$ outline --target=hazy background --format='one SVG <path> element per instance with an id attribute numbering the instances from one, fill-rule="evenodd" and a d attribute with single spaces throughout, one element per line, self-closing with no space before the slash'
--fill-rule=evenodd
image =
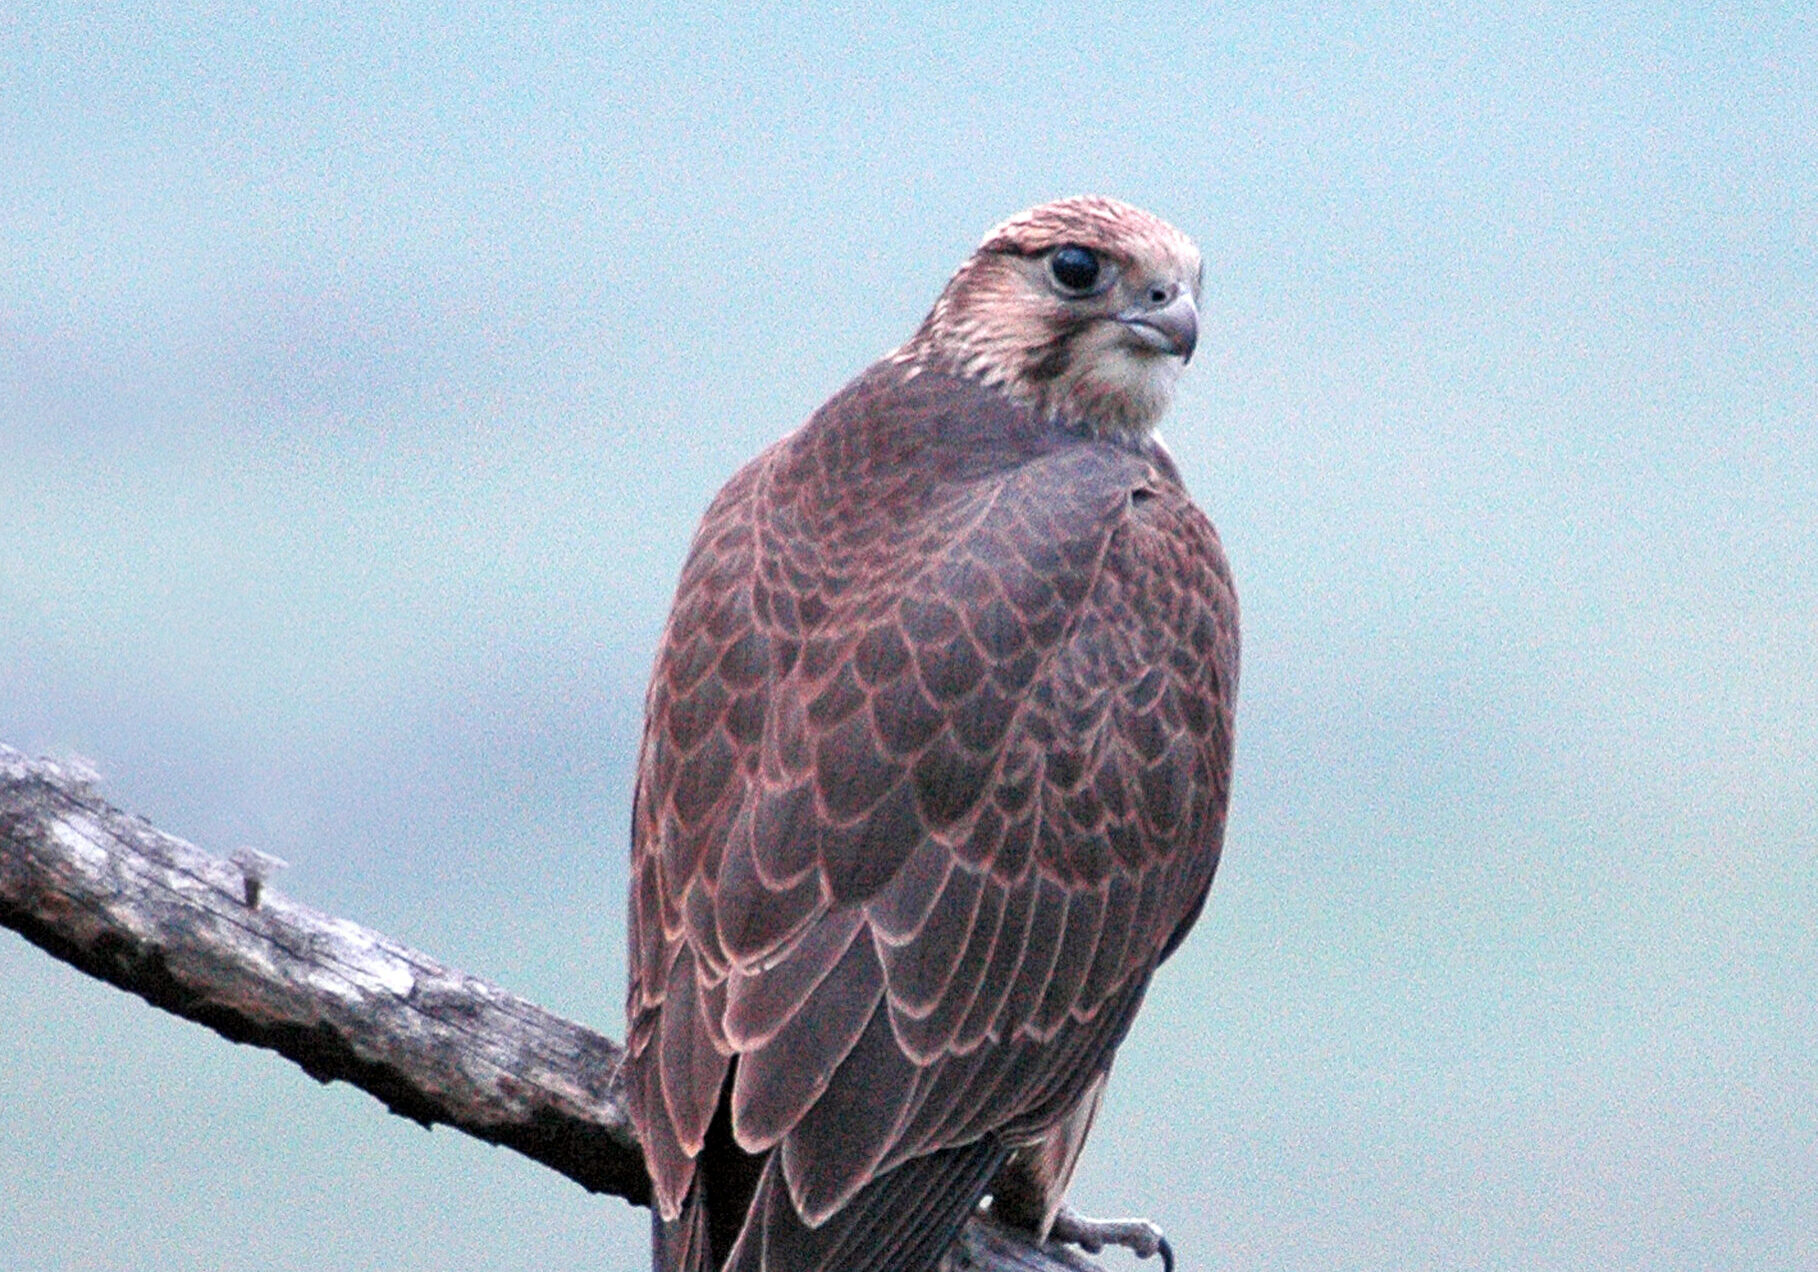
<path id="1" fill-rule="evenodd" d="M 1231 837 L 1210 907 L 1131 1034 L 1074 1193 L 1086 1210 L 1152 1214 L 1194 1269 L 1810 1269 L 1818 1203 L 1818 38 L 1810 6 L 1540 6 L 1490 19 L 1471 6 L 1182 6 L 1108 18 L 1095 6 L 994 18 L 872 4 L 781 19 L 757 7 L 306 5 L 6 6 L 0 13 L 0 742 L 91 758 L 115 801 L 220 854 L 249 843 L 295 863 L 278 885 L 618 1035 L 627 800 L 644 674 L 692 524 L 733 468 L 912 330 L 950 271 L 997 219 L 1049 196 L 1102 190 L 1153 208 L 1198 238 L 1208 262 L 1201 347 L 1164 432 L 1231 552 L 1244 602 L 1245 665 Z M 645 1214 L 447 1130 L 429 1132 L 79 976 L 0 932 L 0 1269 L 633 1269 L 644 1265 Z"/>

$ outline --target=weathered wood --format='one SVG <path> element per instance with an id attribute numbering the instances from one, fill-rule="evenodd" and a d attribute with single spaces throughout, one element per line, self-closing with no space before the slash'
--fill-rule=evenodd
<path id="1" fill-rule="evenodd" d="M 250 887 L 247 868 L 223 861 L 106 804 L 79 771 L 0 747 L 0 923 L 81 970 L 234 1040 L 278 1051 L 320 1081 L 345 1080 L 423 1125 L 442 1123 L 523 1153 L 591 1189 L 644 1203 L 649 1185 L 616 1082 L 622 1052 L 613 1041 L 377 933 L 302 905 L 269 886 Z"/>
<path id="2" fill-rule="evenodd" d="M 300 904 L 269 886 L 271 859 L 256 855 L 224 861 L 111 806 L 96 793 L 94 777 L 76 765 L 31 758 L 0 744 L 0 922 L 64 962 L 228 1038 L 277 1051 L 323 1083 L 342 1079 L 423 1125 L 444 1124 L 522 1153 L 594 1191 L 648 1205 L 648 1180 L 618 1087 L 621 1048 L 610 1039 L 368 929 Z M 984 1272 L 1094 1272 L 1100 1266 L 1063 1247 L 1036 1248 L 1025 1236 L 980 1217 L 970 1224 L 949 1258 L 949 1267 Z"/>

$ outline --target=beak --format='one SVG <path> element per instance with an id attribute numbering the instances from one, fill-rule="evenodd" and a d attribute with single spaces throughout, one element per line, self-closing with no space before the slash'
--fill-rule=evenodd
<path id="1" fill-rule="evenodd" d="M 1198 325 L 1196 308 L 1191 293 L 1184 290 L 1165 305 L 1154 307 L 1133 307 L 1117 315 L 1117 321 L 1123 324 L 1142 345 L 1158 352 L 1180 357 L 1183 363 L 1189 362 L 1196 346 Z"/>

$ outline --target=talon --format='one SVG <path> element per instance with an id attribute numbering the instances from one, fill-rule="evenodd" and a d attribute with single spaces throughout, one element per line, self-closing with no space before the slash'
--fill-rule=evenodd
<path id="1" fill-rule="evenodd" d="M 1088 1254 L 1097 1254 L 1108 1244 L 1120 1245 L 1131 1250 L 1138 1258 L 1146 1259 L 1158 1253 L 1162 1256 L 1163 1272 L 1173 1272 L 1174 1258 L 1171 1246 L 1156 1224 L 1141 1219 L 1101 1220 L 1086 1218 L 1064 1205 L 1056 1216 L 1050 1231 L 1050 1239 L 1076 1246 Z"/>

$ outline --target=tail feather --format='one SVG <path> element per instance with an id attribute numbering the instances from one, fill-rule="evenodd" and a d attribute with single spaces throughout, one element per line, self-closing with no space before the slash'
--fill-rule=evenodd
<path id="1" fill-rule="evenodd" d="M 773 1153 L 766 1162 L 742 1231 L 727 1260 L 725 1272 L 930 1272 L 955 1238 L 1008 1153 L 991 1136 L 973 1143 L 908 1160 L 872 1181 L 818 1228 L 809 1228 L 797 1214 L 784 1183 L 780 1158 Z"/>
<path id="2" fill-rule="evenodd" d="M 677 1220 L 665 1222 L 657 1208 L 652 1206 L 652 1243 L 654 1272 L 713 1272 L 707 1232 L 705 1207 L 701 1205 L 697 1194 L 691 1194 Z"/>
<path id="3" fill-rule="evenodd" d="M 733 1077 L 730 1071 L 725 1079 L 720 1102 L 707 1131 L 701 1153 L 696 1159 L 693 1180 L 677 1220 L 663 1224 L 658 1211 L 653 1232 L 654 1272 L 715 1272 L 727 1263 L 727 1255 L 745 1224 L 766 1163 L 765 1156 L 749 1154 L 738 1146 L 732 1134 L 729 1092 Z"/>

